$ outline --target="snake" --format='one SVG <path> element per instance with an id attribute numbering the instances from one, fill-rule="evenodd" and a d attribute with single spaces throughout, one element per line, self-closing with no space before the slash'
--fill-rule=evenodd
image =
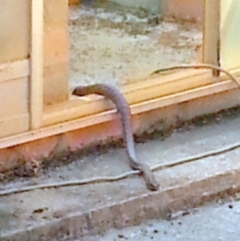
<path id="1" fill-rule="evenodd" d="M 155 191 L 159 189 L 159 185 L 154 176 L 149 166 L 145 163 L 138 161 L 135 150 L 133 133 L 132 129 L 131 114 L 130 108 L 125 98 L 118 88 L 113 85 L 109 84 L 102 83 L 93 84 L 84 86 L 78 86 L 73 89 L 72 94 L 76 96 L 84 96 L 94 94 L 100 95 L 113 102 L 120 116 L 124 144 L 126 148 L 128 158 L 130 167 L 134 170 L 138 170 L 145 180 L 146 186 L 150 191 Z"/>

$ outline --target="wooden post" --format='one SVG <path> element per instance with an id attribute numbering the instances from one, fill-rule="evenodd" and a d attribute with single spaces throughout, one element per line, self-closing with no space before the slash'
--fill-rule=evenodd
<path id="1" fill-rule="evenodd" d="M 220 12 L 220 0 L 205 0 L 204 5 L 204 16 L 203 37 L 203 63 L 216 65 L 220 65 Z M 219 71 L 213 71 L 213 76 L 217 76 L 219 75 Z"/>
<path id="2" fill-rule="evenodd" d="M 43 100 L 43 28 L 44 0 L 31 0 L 31 14 L 32 18 L 31 23 L 31 51 L 30 62 L 31 66 L 30 97 L 30 129 L 36 129 L 40 127 L 42 122 Z"/>

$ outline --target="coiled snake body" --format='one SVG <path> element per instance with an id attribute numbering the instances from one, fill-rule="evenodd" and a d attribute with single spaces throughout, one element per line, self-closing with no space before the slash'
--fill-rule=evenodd
<path id="1" fill-rule="evenodd" d="M 133 134 L 131 124 L 131 118 L 130 109 L 128 104 L 123 96 L 118 89 L 111 85 L 107 84 L 94 84 L 87 86 L 79 86 L 74 89 L 72 93 L 73 95 L 82 96 L 92 94 L 96 94 L 101 95 L 111 100 L 115 105 L 120 115 L 124 142 L 127 150 L 127 154 L 129 159 L 129 163 L 132 169 L 140 171 L 144 178 L 148 189 L 153 191 L 158 189 L 159 185 L 156 180 L 148 165 L 144 163 L 138 161 L 136 156 L 134 144 Z"/>

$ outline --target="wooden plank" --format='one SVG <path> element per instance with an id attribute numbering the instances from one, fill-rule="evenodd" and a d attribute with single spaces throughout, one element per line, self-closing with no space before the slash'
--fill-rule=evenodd
<path id="1" fill-rule="evenodd" d="M 163 97 L 158 99 L 155 99 L 138 104 L 132 106 L 132 115 L 136 114 L 141 113 L 160 108 L 163 108 L 167 106 L 182 102 L 189 101 L 194 99 L 216 94 L 222 92 L 226 91 L 230 89 L 233 89 L 237 86 L 233 82 L 229 80 L 230 81 L 226 81 L 213 84 L 206 86 L 200 87 L 195 89 L 177 93 L 170 96 Z"/>
<path id="2" fill-rule="evenodd" d="M 173 94 L 203 86 L 208 85 L 215 82 L 209 70 L 192 70 L 190 71 L 186 71 L 186 73 L 175 74 L 167 76 L 155 76 L 154 78 L 140 82 L 136 82 L 130 85 L 125 86 L 121 89 L 126 99 L 130 105 L 141 103 L 150 100 Z M 44 111 L 43 120 L 42 126 L 48 126 L 66 121 L 67 120 L 74 119 L 98 113 L 112 109 L 113 107 L 112 103 L 99 96 L 97 99 L 94 95 L 86 97 L 82 98 L 79 98 L 79 102 L 75 99 L 68 102 L 61 103 L 47 107 Z M 231 70 L 234 74 L 240 74 L 239 69 Z M 221 79 L 226 81 L 227 77 L 226 76 L 222 76 Z"/>
<path id="3" fill-rule="evenodd" d="M 140 80 L 128 83 L 122 86 L 123 91 L 126 92 L 135 91 L 139 89 L 147 88 L 151 86 L 154 86 L 158 84 L 172 83 L 179 80 L 184 79 L 190 76 L 192 77 L 197 76 L 200 74 L 203 74 L 204 70 L 203 69 L 199 70 L 193 69 L 186 69 L 182 71 L 181 72 L 178 68 L 176 71 L 165 71 L 158 74 L 152 75 L 149 72 L 149 76 L 143 79 L 140 79 Z"/>
<path id="4" fill-rule="evenodd" d="M 44 44 L 43 49 L 44 67 L 43 74 L 44 72 L 43 91 L 43 105 L 49 105 L 54 104 L 68 100 L 68 87 L 69 80 L 68 82 L 69 60 L 69 44 L 68 21 L 68 13 L 69 9 L 68 7 L 67 0 L 44 0 L 44 31 L 43 42 Z"/>
<path id="5" fill-rule="evenodd" d="M 217 65 L 219 65 L 219 61 L 220 57 L 219 58 L 220 48 L 220 1 L 218 0 L 205 0 L 204 20 L 203 33 L 203 63 Z M 220 74 L 216 71 L 212 72 L 216 75 Z"/>
<path id="6" fill-rule="evenodd" d="M 13 62 L 5 63 L 0 65 L 0 82 L 3 82 L 14 79 L 25 77 L 30 75 L 29 60 L 30 59 L 26 59 L 22 60 Z"/>
<path id="7" fill-rule="evenodd" d="M 1 109 L 0 113 L 0 117 L 1 119 L 5 119 L 19 115 L 26 114 L 28 113 L 28 77 L 24 77 L 24 78 L 13 79 L 6 82 L 0 82 L 0 90 L 1 88 L 0 95 L 0 109 Z M 0 132 L 1 134 L 1 129 Z"/>
<path id="8" fill-rule="evenodd" d="M 195 87 L 204 85 L 212 82 L 211 75 L 208 70 L 188 70 L 182 72 L 179 74 L 175 73 L 171 75 L 166 76 L 158 75 L 151 78 L 136 82 L 126 85 L 121 89 L 130 105 L 136 103 L 152 99 L 158 97 Z M 92 96 L 85 98 L 79 98 L 79 100 L 74 99 L 67 102 L 62 102 L 54 105 L 46 106 L 44 110 L 42 126 L 47 126 L 59 123 L 68 120 L 81 117 L 86 116 L 108 110 L 113 108 L 112 102 L 106 100 L 100 96 L 96 96 L 92 95 Z M 199 82 L 199 79 L 204 80 Z M 209 78 L 206 76 L 209 75 Z"/>
<path id="9" fill-rule="evenodd" d="M 25 132 L 29 130 L 29 114 L 24 114 L 20 115 L 17 115 L 13 117 L 8 118 L 0 119 L 0 128 L 1 132 L 0 134 L 1 138 L 9 136 L 14 135 Z"/>
<path id="10" fill-rule="evenodd" d="M 139 88 L 136 86 L 136 90 L 132 89 L 132 90 L 125 89 L 124 93 L 126 98 L 130 104 L 133 104 L 152 99 L 158 97 L 160 97 L 176 93 L 190 89 L 195 88 L 206 85 L 213 82 L 213 80 L 211 77 L 211 71 L 207 70 L 192 70 L 191 74 L 186 76 L 180 73 L 178 79 L 173 78 L 172 80 L 170 76 L 166 77 L 167 81 L 164 81 L 164 76 L 159 76 L 155 78 L 153 84 L 148 86 L 147 85 L 143 88 Z M 146 80 L 145 82 L 147 83 L 150 81 Z"/>
<path id="11" fill-rule="evenodd" d="M 30 96 L 30 129 L 36 129 L 40 127 L 42 120 L 43 98 L 43 28 L 44 0 L 31 0 L 31 8 L 32 12 L 31 14 L 32 18 L 31 29 L 31 43 L 32 41 L 31 48 L 31 75 Z"/>
<path id="12" fill-rule="evenodd" d="M 122 90 L 127 100 L 130 105 L 141 102 L 167 95 L 175 93 L 196 87 L 203 86 L 212 82 L 211 75 L 208 71 L 202 71 L 197 70 L 190 73 L 193 75 L 188 75 L 184 74 L 177 77 L 175 73 L 171 79 L 170 76 L 162 77 L 155 77 L 151 79 L 140 82 L 135 83 L 130 85 L 130 89 L 126 85 Z M 79 98 L 79 100 L 74 99 L 67 102 L 63 102 L 56 105 L 46 106 L 44 110 L 42 126 L 48 126 L 66 121 L 72 119 L 86 116 L 98 113 L 109 110 L 115 107 L 113 105 L 110 101 L 106 101 L 103 97 L 92 95 L 88 97 Z"/>
<path id="13" fill-rule="evenodd" d="M 0 148 L 4 148 L 9 147 L 15 145 L 19 145 L 28 142 L 71 131 L 91 126 L 110 121 L 117 117 L 117 114 L 115 109 L 103 112 L 102 112 L 70 121 L 36 130 L 31 131 L 17 135 L 0 139 Z M 150 110 L 157 109 L 169 106 L 176 104 L 205 96 L 211 96 L 211 95 L 223 92 L 227 90 L 232 90 L 237 88 L 235 83 L 223 76 L 220 82 L 210 84 L 206 86 L 201 86 L 197 88 L 190 90 L 186 90 L 180 93 L 171 94 L 171 95 L 153 99 L 145 102 L 135 104 L 131 106 L 131 111 L 133 115 L 139 114 Z"/>
<path id="14" fill-rule="evenodd" d="M 0 0 L 0 44 L 1 48 L 0 53 L 0 64 L 17 61 L 28 58 L 30 51 L 30 44 L 29 46 L 30 38 L 30 27 L 31 17 L 30 19 L 31 14 L 29 5 L 31 0 L 18 1 L 20 0 L 14 0 L 8 1 L 4 0 Z"/>
<path id="15" fill-rule="evenodd" d="M 106 101 L 103 97 L 94 95 L 93 97 L 75 99 L 75 98 L 69 101 L 60 103 L 55 105 L 49 106 L 44 110 L 43 117 L 42 127 L 48 126 L 60 123 L 81 117 L 87 116 L 93 114 L 103 112 L 101 111 L 106 111 L 114 108 L 114 106 L 110 101 Z"/>
<path id="16" fill-rule="evenodd" d="M 0 82 L 0 110 L 1 108 L 0 115 L 0 137 L 7 136 L 14 134 L 23 132 L 28 130 L 29 126 L 28 113 L 29 113 L 28 94 L 28 90 L 29 76 L 9 80 L 4 82 Z"/>

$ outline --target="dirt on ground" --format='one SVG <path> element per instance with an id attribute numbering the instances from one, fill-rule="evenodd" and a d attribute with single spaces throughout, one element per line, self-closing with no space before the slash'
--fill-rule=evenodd
<path id="1" fill-rule="evenodd" d="M 99 82 L 112 83 L 117 85 L 130 82 L 144 78 L 157 69 L 178 64 L 194 63 L 199 61 L 199 52 L 197 51 L 202 42 L 202 35 L 201 26 L 199 23 L 168 21 L 163 21 L 160 16 L 154 16 L 142 10 L 135 10 L 123 8 L 113 4 L 111 7 L 95 7 L 83 5 L 76 7 L 70 8 L 69 15 L 69 27 L 71 47 L 70 50 L 70 62 L 71 66 L 70 77 L 70 86 L 73 87 L 79 84 L 87 84 Z"/>

